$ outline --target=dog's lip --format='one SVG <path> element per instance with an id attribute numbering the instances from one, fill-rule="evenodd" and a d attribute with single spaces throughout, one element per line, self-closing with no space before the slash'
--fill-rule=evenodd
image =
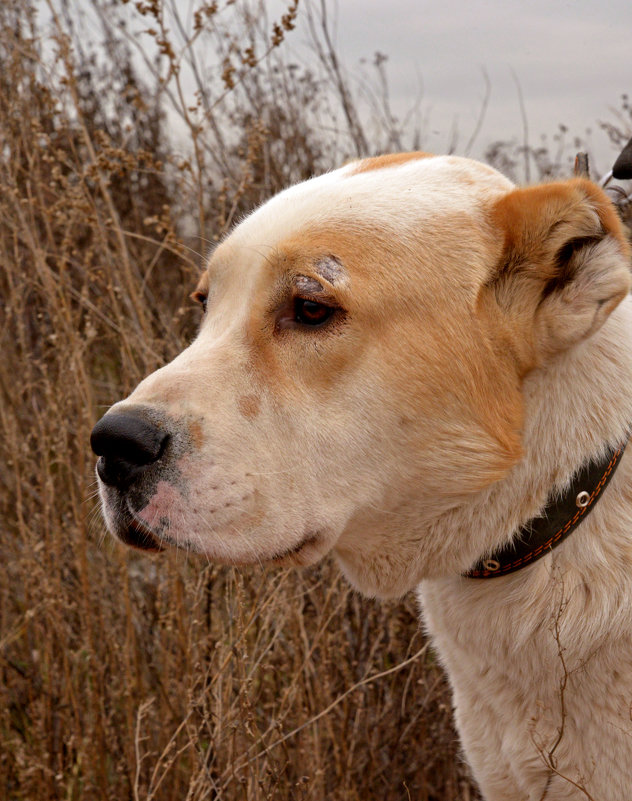
<path id="1" fill-rule="evenodd" d="M 127 545 L 144 551 L 155 552 L 163 551 L 165 549 L 158 536 L 150 527 L 137 518 L 128 506 L 125 522 L 121 530 L 117 533 L 120 539 Z"/>
<path id="2" fill-rule="evenodd" d="M 303 538 L 298 544 L 281 552 L 280 552 L 269 558 L 269 561 L 274 562 L 280 562 L 297 555 L 305 548 L 311 545 L 315 545 L 320 541 L 321 537 L 319 533 L 312 533 Z"/>

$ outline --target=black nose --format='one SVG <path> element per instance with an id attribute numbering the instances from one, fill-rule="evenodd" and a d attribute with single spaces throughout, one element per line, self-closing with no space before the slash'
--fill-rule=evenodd
<path id="1" fill-rule="evenodd" d="M 112 412 L 107 414 L 97 423 L 92 432 L 90 440 L 92 449 L 100 458 L 97 463 L 97 473 L 105 484 L 122 488 L 128 485 L 148 467 L 157 461 L 164 451 L 169 435 L 163 430 L 135 415 Z"/>

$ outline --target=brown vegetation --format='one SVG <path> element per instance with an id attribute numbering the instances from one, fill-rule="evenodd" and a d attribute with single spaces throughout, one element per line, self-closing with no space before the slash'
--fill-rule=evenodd
<path id="1" fill-rule="evenodd" d="M 196 329 L 196 312 L 189 300 L 208 240 L 214 241 L 244 212 L 289 182 L 309 176 L 373 145 L 376 151 L 402 138 L 391 117 L 377 140 L 364 131 L 326 37 L 326 21 L 313 11 L 312 31 L 321 35 L 320 74 L 282 60 L 283 41 L 295 25 L 296 3 L 276 22 L 245 2 L 198 2 L 190 19 L 179 18 L 175 0 L 103 0 L 75 7 L 63 1 L 34 5 L 27 0 L 5 0 L 0 12 L 0 527 L 0 797 L 12 799 L 166 799 L 363 799 L 475 799 L 458 754 L 447 687 L 419 628 L 414 599 L 384 605 L 359 598 L 345 586 L 329 562 L 307 572 L 225 570 L 175 552 L 148 559 L 116 545 L 103 534 L 88 443 L 91 426 L 109 404 L 129 392 L 140 378 L 176 354 Z M 202 52 L 214 53 L 216 63 L 201 64 Z M 95 24 L 103 47 L 91 45 Z M 181 126 L 181 140 L 167 133 Z"/>

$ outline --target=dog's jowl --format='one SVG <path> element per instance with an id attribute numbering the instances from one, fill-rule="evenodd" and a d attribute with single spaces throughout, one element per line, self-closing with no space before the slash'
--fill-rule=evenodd
<path id="1" fill-rule="evenodd" d="M 370 596 L 393 597 L 417 589 L 425 621 L 453 687 L 456 720 L 467 759 L 487 801 L 581 799 L 623 801 L 632 797 L 632 448 L 625 450 L 632 414 L 632 313 L 629 251 L 614 209 L 602 191 L 583 178 L 519 189 L 490 167 L 467 159 L 404 154 L 355 162 L 284 191 L 250 215 L 216 248 L 194 295 L 207 307 L 197 338 L 177 359 L 148 377 L 99 421 L 92 436 L 105 518 L 113 535 L 138 548 L 183 547 L 223 563 L 311 564 L 332 551 L 352 586 Z"/>

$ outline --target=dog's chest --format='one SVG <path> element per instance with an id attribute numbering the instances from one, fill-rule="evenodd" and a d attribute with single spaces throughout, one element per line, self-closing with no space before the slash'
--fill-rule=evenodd
<path id="1" fill-rule="evenodd" d="M 595 790 L 594 798 L 610 801 L 632 796 L 632 652 L 632 629 L 613 619 L 612 632 L 603 631 L 597 639 L 588 619 L 582 629 L 579 607 L 586 602 L 576 593 L 574 607 L 565 596 L 552 596 L 546 603 L 535 595 L 522 595 L 517 590 L 512 597 L 485 598 L 489 593 L 479 585 L 472 592 L 458 593 L 444 581 L 424 582 L 419 592 L 426 625 L 448 674 L 454 693 L 455 716 L 464 749 L 487 800 L 540 797 L 552 767 Z M 551 785 L 547 798 L 571 798 L 568 783 L 556 790 L 557 778 Z M 576 633 L 571 634 L 563 615 L 570 614 Z"/>

